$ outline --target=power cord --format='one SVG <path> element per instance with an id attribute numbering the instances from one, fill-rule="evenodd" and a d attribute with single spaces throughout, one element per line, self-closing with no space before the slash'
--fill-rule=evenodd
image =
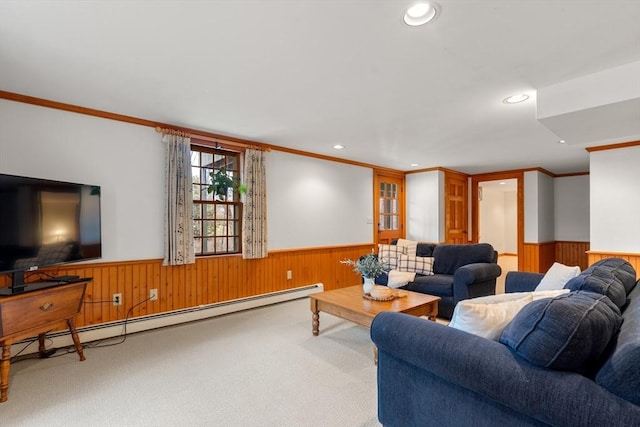
<path id="1" fill-rule="evenodd" d="M 132 306 L 126 313 L 124 320 L 122 331 L 119 335 L 112 337 L 86 343 L 83 345 L 83 349 L 101 348 L 119 345 L 125 342 L 127 337 L 127 326 L 129 319 L 135 308 L 151 300 L 151 297 L 150 297 Z M 19 351 L 15 355 L 11 357 L 11 363 L 15 363 L 24 360 L 36 358 L 39 358 L 39 354 L 19 356 L 22 353 L 34 342 L 39 342 L 37 337 L 31 340 Z M 55 349 L 57 354 L 46 357 L 48 358 L 52 358 L 64 356 L 71 353 L 77 352 L 74 344 L 69 346 Z M 84 304 L 112 303 L 111 300 L 101 301 L 85 301 Z M 53 342 L 53 339 L 47 338 L 47 341 L 50 346 Z M 108 341 L 116 339 L 119 338 L 120 340 L 116 342 L 110 342 Z M 121 309 L 117 308 L 118 315 Z"/>
<path id="2" fill-rule="evenodd" d="M 127 327 L 129 318 L 132 314 L 134 309 L 139 306 L 151 300 L 151 296 L 134 305 L 128 310 L 125 316 L 123 327 L 122 331 L 120 335 L 100 340 L 90 342 L 85 344 L 83 348 L 97 348 L 108 347 L 117 345 L 121 344 L 125 342 L 128 335 L 127 332 Z M 120 341 L 109 343 L 108 341 L 112 340 L 120 337 Z"/>

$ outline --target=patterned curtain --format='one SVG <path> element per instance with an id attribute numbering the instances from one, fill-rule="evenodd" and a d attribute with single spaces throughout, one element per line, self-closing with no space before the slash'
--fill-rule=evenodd
<path id="1" fill-rule="evenodd" d="M 166 192 L 165 203 L 166 207 L 165 214 L 165 254 L 163 265 L 178 265 L 195 263 L 192 217 L 193 213 L 191 165 L 190 138 L 171 134 L 163 134 L 162 140 L 166 145 L 166 163 L 165 178 Z"/>
<path id="2" fill-rule="evenodd" d="M 265 155 L 264 151 L 253 149 L 247 149 L 245 153 L 245 162 L 244 181 L 247 187 L 243 209 L 243 258 L 248 259 L 267 258 L 267 235 L 266 212 L 266 188 Z"/>

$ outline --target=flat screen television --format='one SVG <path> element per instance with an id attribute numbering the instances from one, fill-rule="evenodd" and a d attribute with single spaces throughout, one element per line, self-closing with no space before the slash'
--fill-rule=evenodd
<path id="1" fill-rule="evenodd" d="M 28 177 L 0 174 L 0 274 L 8 274 L 11 279 L 10 287 L 0 288 L 0 295 L 14 294 L 44 287 L 41 283 L 31 286 L 25 278 L 25 272 L 34 272 L 41 268 L 67 263 L 96 259 L 101 257 L 101 226 L 100 203 L 100 186 L 65 182 Z"/>

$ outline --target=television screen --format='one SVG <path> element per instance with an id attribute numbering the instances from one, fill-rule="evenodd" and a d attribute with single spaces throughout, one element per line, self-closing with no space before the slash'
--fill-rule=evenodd
<path id="1" fill-rule="evenodd" d="M 14 285 L 22 285 L 15 282 L 15 276 L 44 267 L 65 263 L 101 258 L 100 190 L 98 186 L 0 174 L 0 273 L 14 273 Z"/>

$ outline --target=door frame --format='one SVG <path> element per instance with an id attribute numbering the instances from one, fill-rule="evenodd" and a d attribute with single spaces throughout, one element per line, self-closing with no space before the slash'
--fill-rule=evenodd
<path id="1" fill-rule="evenodd" d="M 479 237 L 479 182 L 513 179 L 517 179 L 517 239 L 518 261 L 518 271 L 524 271 L 524 171 L 506 171 L 504 172 L 489 173 L 476 175 L 471 176 L 472 184 L 472 204 L 472 232 L 471 236 L 474 243 L 478 243 Z"/>
<path id="2" fill-rule="evenodd" d="M 379 225 L 378 225 L 380 213 L 379 204 L 380 183 L 386 177 L 400 180 L 400 184 L 398 202 L 398 206 L 401 211 L 399 217 L 400 238 L 406 238 L 406 232 L 406 173 L 379 169 L 373 169 L 374 174 L 373 185 L 373 225 L 374 244 L 379 245 Z"/>

